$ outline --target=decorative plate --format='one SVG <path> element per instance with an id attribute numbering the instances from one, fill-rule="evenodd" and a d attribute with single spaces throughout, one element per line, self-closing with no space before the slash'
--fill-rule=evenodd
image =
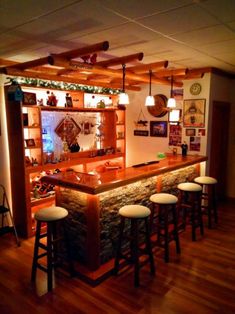
<path id="1" fill-rule="evenodd" d="M 200 83 L 193 83 L 190 88 L 190 93 L 193 95 L 199 95 L 201 91 L 202 88 Z"/>
<path id="2" fill-rule="evenodd" d="M 167 114 L 167 110 L 165 110 L 166 108 L 167 102 L 167 98 L 166 96 L 161 94 L 156 94 L 158 95 L 154 95 L 155 103 L 155 105 L 153 106 L 149 106 L 147 107 L 148 111 L 152 116 L 157 117 L 162 117 Z"/>

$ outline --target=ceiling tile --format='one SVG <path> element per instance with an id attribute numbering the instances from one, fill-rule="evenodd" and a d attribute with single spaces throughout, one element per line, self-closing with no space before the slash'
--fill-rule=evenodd
<path id="1" fill-rule="evenodd" d="M 139 22 L 157 32 L 159 32 L 165 35 L 171 35 L 184 32 L 186 31 L 190 31 L 218 24 L 218 21 L 210 15 L 194 4 L 193 6 L 185 7 L 167 12 L 166 13 L 156 14 L 150 17 L 137 20 L 140 21 Z"/>
<path id="2" fill-rule="evenodd" d="M 111 0 L 113 1 L 107 0 L 101 0 L 100 3 L 105 7 L 111 9 L 116 12 L 130 18 L 137 18 L 142 17 L 147 15 L 151 15 L 155 13 L 158 13 L 174 9 L 192 3 L 192 0 L 166 0 L 162 1 L 150 0 L 141 1 L 131 0 Z"/>
<path id="3" fill-rule="evenodd" d="M 174 35 L 173 38 L 189 45 L 191 45 L 200 49 L 200 46 L 204 44 L 215 43 L 221 41 L 223 41 L 235 39 L 235 33 L 230 30 L 229 29 L 222 25 L 217 25 L 215 26 L 201 29 Z"/>
<path id="4" fill-rule="evenodd" d="M 208 0 L 200 3 L 200 6 L 205 9 L 216 17 L 221 21 L 226 22 L 234 21 L 235 15 L 234 17 L 235 11 L 235 1 L 233 0 L 223 0 L 225 1 L 217 0 Z"/>

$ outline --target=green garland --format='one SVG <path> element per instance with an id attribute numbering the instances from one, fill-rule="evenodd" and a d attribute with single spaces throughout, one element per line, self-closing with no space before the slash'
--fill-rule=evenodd
<path id="1" fill-rule="evenodd" d="M 11 83 L 20 84 L 18 85 L 22 84 L 37 87 L 48 88 L 62 90 L 67 90 L 72 91 L 70 90 L 82 91 L 87 93 L 104 94 L 113 94 L 111 95 L 119 94 L 121 91 L 117 89 L 105 88 L 104 87 L 90 86 L 83 85 L 71 83 L 62 82 L 54 81 L 49 81 L 35 78 L 15 77 L 7 77 L 7 79 L 9 79 Z"/>

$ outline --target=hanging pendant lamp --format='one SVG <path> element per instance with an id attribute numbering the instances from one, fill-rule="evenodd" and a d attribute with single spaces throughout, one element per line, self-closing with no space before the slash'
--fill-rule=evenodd
<path id="1" fill-rule="evenodd" d="M 145 102 L 145 106 L 153 106 L 155 105 L 155 101 L 153 96 L 151 94 L 151 82 L 152 74 L 152 70 L 149 70 L 149 75 L 150 79 L 149 84 L 149 94 L 146 98 Z"/>
<path id="2" fill-rule="evenodd" d="M 124 64 L 122 65 L 123 75 L 123 89 L 122 93 L 119 94 L 119 105 L 125 105 L 129 104 L 129 98 L 128 94 L 125 93 L 125 71 L 126 65 Z"/>
<path id="3" fill-rule="evenodd" d="M 171 85 L 170 98 L 168 100 L 167 104 L 167 108 L 175 108 L 176 106 L 176 101 L 173 96 L 173 76 L 171 76 Z"/>

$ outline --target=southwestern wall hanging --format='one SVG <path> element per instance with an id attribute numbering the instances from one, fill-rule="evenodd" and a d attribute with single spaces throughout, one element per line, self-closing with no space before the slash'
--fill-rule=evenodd
<path id="1" fill-rule="evenodd" d="M 205 107 L 206 99 L 187 99 L 189 100 L 184 100 L 183 111 L 183 126 L 186 127 L 205 127 Z"/>

